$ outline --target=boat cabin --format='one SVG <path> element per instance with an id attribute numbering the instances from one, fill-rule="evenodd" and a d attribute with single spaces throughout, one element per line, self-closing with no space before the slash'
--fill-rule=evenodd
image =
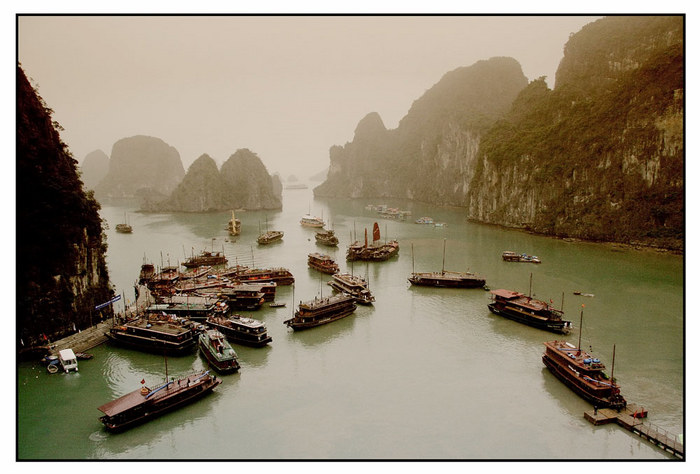
<path id="1" fill-rule="evenodd" d="M 67 373 L 72 370 L 78 372 L 78 365 L 77 358 L 72 349 L 65 349 L 59 351 L 59 361 L 63 370 Z"/>

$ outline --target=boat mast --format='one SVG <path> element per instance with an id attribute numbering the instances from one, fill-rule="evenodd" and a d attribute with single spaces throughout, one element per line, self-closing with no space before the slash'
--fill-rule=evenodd
<path id="1" fill-rule="evenodd" d="M 444 271 L 445 264 L 445 252 L 446 242 L 446 238 L 444 238 L 443 241 L 443 251 L 442 268 L 442 272 L 441 272 L 444 276 L 445 270 Z"/>
<path id="2" fill-rule="evenodd" d="M 581 339 L 582 329 L 583 309 L 584 305 L 582 305 L 582 307 L 580 317 L 579 334 L 578 343 L 577 350 L 578 348 L 578 352 L 580 355 L 581 347 Z"/>
<path id="3" fill-rule="evenodd" d="M 562 303 L 561 310 L 563 314 L 564 304 L 564 292 L 562 292 Z"/>
<path id="4" fill-rule="evenodd" d="M 412 256 L 412 273 L 416 274 L 415 273 L 415 267 L 414 256 L 413 247 L 413 243 L 411 243 L 411 244 L 412 253 L 411 251 Z"/>
<path id="5" fill-rule="evenodd" d="M 532 273 L 530 273 L 529 293 L 528 298 L 531 298 L 532 294 Z"/>
<path id="6" fill-rule="evenodd" d="M 613 350 L 612 362 L 611 371 L 611 385 L 614 389 L 615 384 L 614 379 L 614 371 L 615 353 L 615 349 L 616 347 L 614 343 Z"/>

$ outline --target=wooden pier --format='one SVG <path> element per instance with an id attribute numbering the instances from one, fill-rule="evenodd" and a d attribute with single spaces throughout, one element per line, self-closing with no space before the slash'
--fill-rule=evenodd
<path id="1" fill-rule="evenodd" d="M 610 408 L 596 409 L 584 412 L 584 416 L 587 420 L 595 425 L 600 425 L 614 422 L 655 445 L 673 454 L 680 459 L 684 459 L 684 443 L 678 440 L 679 437 L 670 433 L 666 430 L 644 420 L 648 413 L 642 408 L 631 404 L 619 411 Z"/>

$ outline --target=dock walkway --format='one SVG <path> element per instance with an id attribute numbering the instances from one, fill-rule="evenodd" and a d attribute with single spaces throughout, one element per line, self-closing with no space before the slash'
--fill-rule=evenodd
<path id="1" fill-rule="evenodd" d="M 51 344 L 51 354 L 57 355 L 60 350 L 69 348 L 76 352 L 85 352 L 107 341 L 105 333 L 109 331 L 113 324 L 112 318 L 106 320 L 56 341 Z M 147 307 L 149 303 L 155 300 L 145 285 L 139 285 L 139 297 L 133 304 L 126 308 L 126 316 L 131 317 Z"/>
<path id="2" fill-rule="evenodd" d="M 584 418 L 595 425 L 600 425 L 614 422 L 626 429 L 661 448 L 672 453 L 680 459 L 684 459 L 684 445 L 682 441 L 679 441 L 679 437 L 671 433 L 666 430 L 644 420 L 647 415 L 646 411 L 634 405 L 630 405 L 619 411 L 608 408 L 588 411 L 584 412 Z"/>

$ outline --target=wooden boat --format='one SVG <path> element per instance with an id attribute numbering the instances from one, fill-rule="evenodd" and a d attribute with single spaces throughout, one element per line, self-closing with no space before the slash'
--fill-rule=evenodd
<path id="1" fill-rule="evenodd" d="M 272 308 L 285 307 L 286 305 L 286 303 L 272 303 L 268 306 Z"/>
<path id="2" fill-rule="evenodd" d="M 412 285 L 425 286 L 455 288 L 481 288 L 485 286 L 486 282 L 484 278 L 471 272 L 463 272 L 445 271 L 445 255 L 446 239 L 443 242 L 443 255 L 442 268 L 441 272 L 414 272 L 409 276 L 408 280 Z"/>
<path id="3" fill-rule="evenodd" d="M 260 291 L 260 285 L 255 285 L 243 283 L 229 285 L 212 290 L 208 290 L 208 294 L 215 295 L 225 301 L 229 308 L 243 310 L 257 310 L 261 308 L 265 300 L 265 294 Z"/>
<path id="4" fill-rule="evenodd" d="M 235 214 L 233 210 L 231 212 L 231 219 L 228 223 L 228 224 L 227 228 L 229 235 L 234 236 L 240 235 L 241 229 L 241 221 L 235 217 Z"/>
<path id="5" fill-rule="evenodd" d="M 258 244 L 264 245 L 276 242 L 281 241 L 284 235 L 284 231 L 279 231 L 271 230 L 273 231 L 268 231 L 260 235 L 257 239 Z"/>
<path id="6" fill-rule="evenodd" d="M 502 259 L 505 261 L 512 262 L 533 263 L 537 264 L 542 262 L 537 256 L 533 255 L 531 256 L 524 253 L 520 254 L 512 251 L 504 251 L 502 254 Z"/>
<path id="7" fill-rule="evenodd" d="M 375 300 L 374 296 L 372 295 L 367 281 L 361 277 L 346 273 L 334 274 L 332 280 L 327 283 L 335 290 L 339 292 L 348 294 L 354 297 L 357 303 L 368 305 L 372 304 Z"/>
<path id="8" fill-rule="evenodd" d="M 399 251 L 399 246 L 398 241 L 394 240 L 382 244 L 379 242 L 380 238 L 380 233 L 378 224 L 375 221 L 373 229 L 373 243 L 369 246 L 367 238 L 367 231 L 365 228 L 365 241 L 363 246 L 359 241 L 356 241 L 348 247 L 346 258 L 350 261 L 354 261 L 358 260 L 365 261 L 384 261 L 397 255 Z"/>
<path id="9" fill-rule="evenodd" d="M 325 224 L 322 218 L 312 216 L 309 214 L 303 215 L 300 221 L 300 224 L 305 227 L 319 228 L 323 228 Z"/>
<path id="10" fill-rule="evenodd" d="M 302 330 L 315 327 L 335 321 L 350 315 L 356 309 L 355 298 L 348 294 L 343 293 L 324 298 L 318 298 L 305 302 L 300 302 L 299 306 L 292 319 L 283 322 L 294 330 Z"/>
<path id="11" fill-rule="evenodd" d="M 218 316 L 211 316 L 206 320 L 206 324 L 221 331 L 230 342 L 243 345 L 255 347 L 263 347 L 273 340 L 268 334 L 266 326 L 263 322 L 253 319 L 243 317 L 239 315 L 233 315 L 228 317 Z"/>
<path id="12" fill-rule="evenodd" d="M 317 243 L 322 245 L 331 246 L 337 246 L 339 241 L 333 230 L 323 230 L 315 233 L 315 238 Z"/>
<path id="13" fill-rule="evenodd" d="M 218 372 L 224 374 L 237 372 L 240 368 L 235 350 L 231 346 L 225 338 L 223 334 L 216 329 L 208 329 L 200 334 L 198 341 L 199 349 L 213 368 Z"/>
<path id="14" fill-rule="evenodd" d="M 266 283 L 273 282 L 279 285 L 290 285 L 294 283 L 294 277 L 288 269 L 279 267 L 281 268 L 255 269 L 244 269 L 231 276 L 236 280 L 243 283 Z"/>
<path id="15" fill-rule="evenodd" d="M 210 392 L 222 382 L 215 377 L 210 376 L 208 371 L 169 381 L 153 390 L 144 385 L 139 389 L 116 399 L 99 407 L 97 409 L 105 414 L 99 419 L 109 431 L 119 432 L 192 402 Z M 142 379 L 142 384 L 146 383 Z"/>
<path id="16" fill-rule="evenodd" d="M 542 357 L 543 362 L 550 371 L 566 385 L 580 396 L 599 408 L 609 407 L 622 410 L 626 405 L 626 401 L 620 393 L 620 388 L 614 377 L 614 356 L 615 350 L 613 346 L 613 363 L 610 377 L 604 372 L 605 368 L 604 364 L 597 358 L 585 351 L 581 350 L 581 334 L 583 315 L 582 310 L 579 336 L 578 347 L 564 341 L 549 341 L 544 343 L 545 351 Z"/>
<path id="17" fill-rule="evenodd" d="M 192 351 L 196 343 L 193 330 L 189 325 L 182 324 L 178 319 L 174 317 L 167 320 L 158 320 L 144 317 L 129 321 L 123 324 L 114 326 L 105 334 L 110 341 L 134 349 L 161 354 L 174 355 L 184 355 Z"/>
<path id="18" fill-rule="evenodd" d="M 557 333 L 566 334 L 571 330 L 571 322 L 563 319 L 563 312 L 555 309 L 545 301 L 537 300 L 518 292 L 502 289 L 497 290 L 491 290 L 493 302 L 488 305 L 489 310 L 493 313 L 527 325 Z"/>
<path id="19" fill-rule="evenodd" d="M 426 224 L 430 225 L 434 224 L 434 222 L 433 218 L 425 216 L 419 218 L 414 222 L 417 224 Z"/>
<path id="20" fill-rule="evenodd" d="M 175 295 L 168 298 L 168 302 L 152 304 L 145 309 L 145 313 L 158 315 L 167 314 L 171 314 L 181 318 L 203 321 L 210 315 L 215 314 L 226 314 L 230 308 L 225 302 L 216 300 L 212 303 L 210 298 L 206 298 L 203 296 L 195 297 L 197 296 L 189 297 Z"/>
<path id="21" fill-rule="evenodd" d="M 203 266 L 211 266 L 222 265 L 226 264 L 227 260 L 222 252 L 212 252 L 204 250 L 199 254 L 197 256 L 193 256 L 187 259 L 182 265 L 188 268 L 191 268 Z"/>
<path id="22" fill-rule="evenodd" d="M 117 224 L 115 227 L 116 232 L 121 233 L 132 233 L 133 229 L 132 228 L 128 223 L 126 217 L 126 213 L 125 215 L 125 221 L 126 222 Z"/>
<path id="23" fill-rule="evenodd" d="M 330 256 L 322 254 L 316 253 L 308 254 L 308 266 L 324 273 L 333 275 L 339 271 L 338 265 Z"/>

